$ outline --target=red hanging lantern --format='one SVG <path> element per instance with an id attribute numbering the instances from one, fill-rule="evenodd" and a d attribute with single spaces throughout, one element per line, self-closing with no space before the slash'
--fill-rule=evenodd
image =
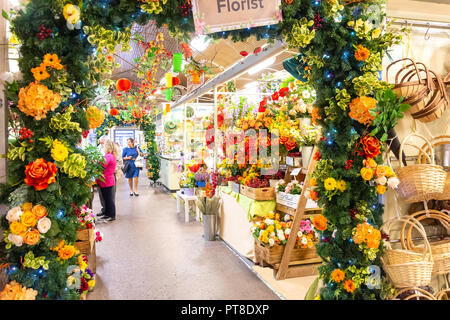
<path id="1" fill-rule="evenodd" d="M 248 56 L 249 53 L 246 51 L 242 51 L 241 50 L 240 55 L 244 57 Z"/>
<path id="2" fill-rule="evenodd" d="M 116 89 L 121 92 L 123 91 L 126 92 L 131 89 L 132 83 L 131 85 L 131 81 L 125 78 L 121 78 L 123 79 L 119 79 L 116 84 Z"/>
<path id="3" fill-rule="evenodd" d="M 283 97 L 287 96 L 289 91 L 289 87 L 286 87 L 279 90 L 279 94 L 282 98 Z"/>
<path id="4" fill-rule="evenodd" d="M 177 77 L 172 77 L 172 86 L 176 86 L 180 84 L 180 79 Z"/>
<path id="5" fill-rule="evenodd" d="M 219 110 L 217 114 L 217 121 L 218 127 L 221 127 L 223 125 L 224 119 L 224 115 L 223 110 Z"/>
<path id="6" fill-rule="evenodd" d="M 254 52 L 252 53 L 257 54 L 262 51 L 262 48 L 261 47 L 257 47 L 254 51 Z"/>
<path id="7" fill-rule="evenodd" d="M 111 116 L 116 116 L 120 113 L 119 112 L 117 109 L 113 108 L 109 110 L 109 112 Z"/>

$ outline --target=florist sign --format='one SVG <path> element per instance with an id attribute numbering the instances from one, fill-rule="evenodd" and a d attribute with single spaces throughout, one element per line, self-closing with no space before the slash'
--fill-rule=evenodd
<path id="1" fill-rule="evenodd" d="M 224 31 L 276 24 L 282 21 L 281 0 L 193 0 L 193 12 L 196 34 L 206 34 Z"/>

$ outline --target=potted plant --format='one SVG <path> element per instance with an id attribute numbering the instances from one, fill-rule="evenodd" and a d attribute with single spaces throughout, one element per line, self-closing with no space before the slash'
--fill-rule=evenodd
<path id="1" fill-rule="evenodd" d="M 189 172 L 186 176 L 182 177 L 182 178 L 180 182 L 181 193 L 187 196 L 193 196 L 195 192 L 195 183 L 196 185 L 195 176 L 193 173 Z"/>
<path id="2" fill-rule="evenodd" d="M 206 241 L 214 241 L 216 236 L 217 227 L 217 219 L 218 211 L 220 203 L 220 199 L 215 196 L 210 197 L 200 197 L 196 200 L 196 204 L 198 208 L 202 213 L 203 217 L 204 237 Z"/>

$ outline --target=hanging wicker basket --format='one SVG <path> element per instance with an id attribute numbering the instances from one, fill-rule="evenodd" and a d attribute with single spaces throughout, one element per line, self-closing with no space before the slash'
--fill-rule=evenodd
<path id="1" fill-rule="evenodd" d="M 430 142 L 433 149 L 440 146 L 441 147 L 450 144 L 450 135 L 440 135 L 442 136 L 433 137 Z M 450 172 L 447 171 L 445 184 L 443 193 L 436 195 L 435 200 L 450 200 Z M 419 154 L 418 161 L 419 164 L 426 163 L 427 156 L 430 152 L 429 146 L 426 144 L 421 147 L 423 151 Z M 442 163 L 437 164 L 445 166 L 445 152 L 440 157 L 436 156 L 436 162 L 439 158 Z M 448 166 L 443 169 L 447 168 L 448 171 Z"/>
<path id="2" fill-rule="evenodd" d="M 430 243 L 434 264 L 432 273 L 433 275 L 450 273 L 450 239 L 449 239 L 439 241 Z M 433 219 L 441 223 L 446 229 L 448 234 L 450 231 L 450 217 L 442 212 L 435 210 L 428 210 L 428 212 L 424 210 L 415 213 L 411 216 L 421 223 L 421 221 L 428 219 Z M 410 225 L 408 230 L 405 222 L 401 232 L 401 239 L 403 247 L 418 253 L 422 252 L 425 246 L 415 246 L 412 240 L 412 226 Z M 406 233 L 406 238 L 405 235 L 405 229 Z"/>
<path id="3" fill-rule="evenodd" d="M 413 287 L 409 288 L 405 288 L 401 290 L 398 291 L 396 295 L 392 300 L 399 300 L 401 295 L 409 291 L 413 291 L 413 293 L 402 299 L 400 300 L 412 300 L 410 299 L 419 300 L 438 300 L 431 293 L 427 291 L 417 287 Z"/>
<path id="4" fill-rule="evenodd" d="M 385 233 L 389 235 L 391 228 L 395 223 L 402 222 L 409 224 L 421 233 L 424 239 L 425 246 L 422 249 L 421 253 L 403 249 L 392 249 L 390 242 L 385 242 L 387 248 L 384 255 L 381 259 L 383 268 L 388 275 L 395 287 L 399 288 L 427 286 L 431 281 L 432 272 L 434 263 L 432 257 L 432 252 L 423 227 L 417 220 L 411 217 L 401 217 L 399 218 L 394 218 L 386 221 L 381 228 Z"/>
<path id="5" fill-rule="evenodd" d="M 397 191 L 400 197 L 405 201 L 409 203 L 425 201 L 435 199 L 443 193 L 447 176 L 447 174 L 444 170 L 443 167 L 435 164 L 433 149 L 429 140 L 420 134 L 412 133 L 407 136 L 403 141 L 400 147 L 399 156 L 400 167 L 396 171 L 398 177 L 400 181 Z M 430 164 L 417 164 L 404 166 L 403 161 L 403 150 L 405 145 L 409 145 L 423 152 L 421 148 L 416 145 L 406 142 L 413 136 L 419 137 L 425 141 L 431 151 L 431 156 L 425 154 Z"/>
<path id="6" fill-rule="evenodd" d="M 445 289 L 440 291 L 434 296 L 436 296 L 436 300 L 450 300 L 450 289 Z"/>

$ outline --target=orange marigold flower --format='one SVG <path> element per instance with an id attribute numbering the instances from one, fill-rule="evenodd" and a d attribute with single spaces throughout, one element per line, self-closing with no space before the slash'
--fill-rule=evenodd
<path id="1" fill-rule="evenodd" d="M 317 120 L 318 120 L 322 119 L 319 114 L 319 109 L 318 107 L 314 107 L 311 112 L 312 122 L 314 125 L 318 125 Z"/>
<path id="2" fill-rule="evenodd" d="M 347 292 L 352 293 L 354 292 L 356 288 L 354 283 L 352 279 L 348 279 L 348 280 L 344 282 L 344 288 Z"/>
<path id="3" fill-rule="evenodd" d="M 50 74 L 46 71 L 46 67 L 42 65 L 38 66 L 40 67 L 32 68 L 31 71 L 36 81 L 39 81 L 44 80 L 50 77 Z"/>
<path id="4" fill-rule="evenodd" d="M 313 223 L 315 228 L 320 231 L 324 231 L 327 227 L 327 221 L 326 217 L 321 214 L 320 214 L 315 217 L 314 216 Z"/>
<path id="5" fill-rule="evenodd" d="M 361 45 L 358 45 L 357 49 L 355 52 L 355 59 L 359 61 L 364 61 L 368 59 L 370 55 L 370 51 L 368 49 Z"/>
<path id="6" fill-rule="evenodd" d="M 350 109 L 349 116 L 353 119 L 363 124 L 370 125 L 376 117 L 370 114 L 369 110 L 376 108 L 377 99 L 369 97 L 363 96 L 353 99 L 349 106 Z"/>
<path id="7" fill-rule="evenodd" d="M 61 62 L 57 54 L 47 54 L 44 56 L 43 65 L 46 66 L 59 70 L 61 70 L 63 67 L 60 62 Z"/>
<path id="8" fill-rule="evenodd" d="M 55 93 L 47 87 L 36 82 L 32 82 L 26 87 L 20 89 L 18 106 L 19 110 L 27 115 L 34 117 L 35 120 L 40 120 L 46 117 L 46 113 L 50 110 L 54 111 L 53 110 L 57 108 L 61 101 L 61 97 L 59 94 Z"/>
<path id="9" fill-rule="evenodd" d="M 331 276 L 333 281 L 336 282 L 340 282 L 344 280 L 345 278 L 345 272 L 340 269 L 336 269 L 332 272 Z"/>

